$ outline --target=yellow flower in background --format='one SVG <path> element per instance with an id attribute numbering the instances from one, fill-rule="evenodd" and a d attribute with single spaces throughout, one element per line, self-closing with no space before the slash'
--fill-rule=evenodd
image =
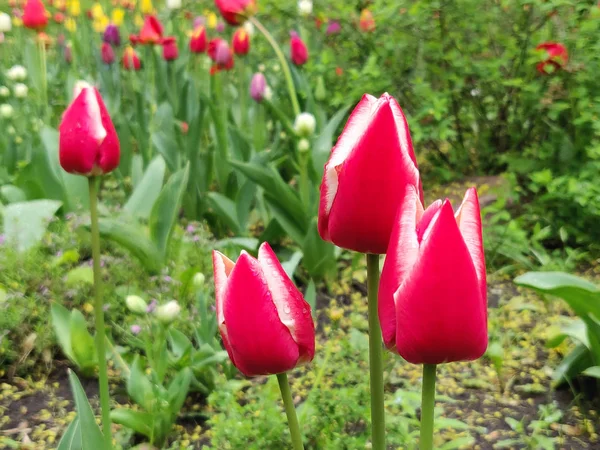
<path id="1" fill-rule="evenodd" d="M 55 0 L 53 6 L 57 9 L 61 11 L 65 9 L 66 1 L 64 0 Z"/>
<path id="2" fill-rule="evenodd" d="M 102 7 L 99 3 L 94 3 L 91 9 L 92 17 L 94 20 L 99 19 L 104 16 L 104 13 Z"/>
<path id="3" fill-rule="evenodd" d="M 213 12 L 209 12 L 209 13 L 207 16 L 207 27 L 210 29 L 215 29 L 217 25 L 218 20 L 217 15 Z"/>
<path id="4" fill-rule="evenodd" d="M 13 26 L 17 27 L 21 27 L 23 24 L 22 19 L 17 17 L 13 17 L 12 20 L 12 22 Z"/>
<path id="5" fill-rule="evenodd" d="M 144 22 L 144 21 L 141 15 L 137 14 L 134 19 L 134 23 L 136 27 L 141 28 Z"/>
<path id="6" fill-rule="evenodd" d="M 81 7 L 80 0 L 68 0 L 68 6 L 69 14 L 74 17 L 78 17 L 81 13 Z"/>
<path id="7" fill-rule="evenodd" d="M 142 13 L 145 14 L 152 14 L 152 13 L 154 9 L 153 7 L 152 0 L 141 0 L 141 3 L 140 8 Z"/>
<path id="8" fill-rule="evenodd" d="M 120 26 L 123 24 L 124 16 L 125 16 L 125 12 L 123 9 L 119 8 L 114 8 L 111 15 L 111 20 L 115 25 Z"/>
<path id="9" fill-rule="evenodd" d="M 70 17 L 66 19 L 64 25 L 66 29 L 70 32 L 75 32 L 77 28 L 76 21 L 71 17 Z"/>
<path id="10" fill-rule="evenodd" d="M 110 22 L 109 18 L 105 15 L 101 16 L 101 17 L 94 19 L 93 24 L 93 30 L 99 33 L 105 32 L 104 31 Z"/>

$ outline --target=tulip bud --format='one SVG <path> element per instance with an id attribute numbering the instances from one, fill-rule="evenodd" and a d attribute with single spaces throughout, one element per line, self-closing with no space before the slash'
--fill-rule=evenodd
<path id="1" fill-rule="evenodd" d="M 194 286 L 197 290 L 201 289 L 204 285 L 205 281 L 205 276 L 203 273 L 199 272 L 194 275 L 192 282 Z"/>
<path id="2" fill-rule="evenodd" d="M 382 254 L 386 252 L 398 208 L 403 198 L 405 185 L 413 185 L 420 191 L 421 182 L 407 122 L 401 109 L 395 99 L 386 93 L 379 99 L 366 94 L 352 113 L 326 164 L 321 187 L 318 227 L 322 238 L 344 248 L 364 253 Z"/>
<path id="3" fill-rule="evenodd" d="M 28 92 L 28 88 L 25 84 L 21 83 L 17 83 L 14 88 L 14 91 L 15 97 L 20 98 L 24 98 L 27 96 Z"/>
<path id="4" fill-rule="evenodd" d="M 100 94 L 95 88 L 84 88 L 67 109 L 64 114 L 59 127 L 59 161 L 64 170 L 69 173 L 91 176 L 104 174 L 112 171 L 118 166 L 120 158 L 120 146 L 117 134 Z"/>
<path id="5" fill-rule="evenodd" d="M 376 26 L 375 21 L 373 15 L 370 10 L 364 9 L 361 13 L 359 22 L 359 26 L 362 31 L 366 32 L 370 32 L 375 30 Z"/>
<path id="6" fill-rule="evenodd" d="M 241 56 L 248 54 L 250 47 L 250 41 L 248 33 L 242 28 L 238 28 L 234 34 L 232 40 L 232 46 L 233 50 L 236 55 Z"/>
<path id="7" fill-rule="evenodd" d="M 104 64 L 110 65 L 110 64 L 114 63 L 115 59 L 115 54 L 113 49 L 111 45 L 105 42 L 103 42 L 101 46 L 101 58 Z"/>
<path id="8" fill-rule="evenodd" d="M 106 28 L 103 34 L 103 41 L 113 46 L 119 46 L 121 43 L 121 38 L 118 26 L 111 23 Z"/>
<path id="9" fill-rule="evenodd" d="M 147 303 L 140 297 L 136 295 L 128 295 L 126 298 L 126 305 L 129 310 L 134 313 L 139 314 L 145 314 L 148 307 Z"/>
<path id="10" fill-rule="evenodd" d="M 208 45 L 208 50 L 207 52 L 210 58 L 216 63 L 216 67 L 217 71 L 224 69 L 229 70 L 233 68 L 234 62 L 233 57 L 233 53 L 227 42 L 219 38 L 210 41 Z"/>
<path id="11" fill-rule="evenodd" d="M 251 81 L 250 88 L 250 95 L 255 101 L 259 103 L 263 101 L 265 93 L 267 86 L 265 76 L 261 73 L 255 73 Z"/>
<path id="12" fill-rule="evenodd" d="M 207 45 L 206 36 L 206 30 L 203 24 L 195 27 L 190 40 L 189 46 L 192 53 L 205 53 Z"/>
<path id="13" fill-rule="evenodd" d="M 178 9 L 180 9 L 182 6 L 182 0 L 167 0 L 166 3 L 167 8 L 171 10 Z"/>
<path id="14" fill-rule="evenodd" d="M 409 362 L 417 364 L 436 364 L 477 359 L 483 355 L 488 344 L 487 321 L 487 298 L 486 273 L 479 203 L 475 189 L 468 190 L 458 211 L 454 213 L 449 201 L 436 201 L 424 211 L 418 192 L 414 186 L 407 186 L 395 218 L 382 273 L 378 297 L 378 310 L 384 344 Z"/>
<path id="15" fill-rule="evenodd" d="M 317 78 L 317 82 L 314 95 L 315 95 L 315 99 L 319 101 L 324 101 L 326 98 L 326 90 L 325 86 L 324 79 L 321 75 Z"/>
<path id="16" fill-rule="evenodd" d="M 13 107 L 9 104 L 1 104 L 0 107 L 0 116 L 3 118 L 8 118 L 12 117 L 14 111 Z"/>
<path id="17" fill-rule="evenodd" d="M 193 22 L 193 28 L 195 29 L 201 26 L 205 26 L 206 24 L 206 18 L 203 16 L 199 16 L 195 18 Z"/>
<path id="18" fill-rule="evenodd" d="M 300 15 L 306 17 L 310 16 L 312 14 L 313 10 L 313 4 L 312 0 L 300 0 L 298 3 L 298 10 Z"/>
<path id="19" fill-rule="evenodd" d="M 215 0 L 216 5 L 224 19 L 231 25 L 239 25 L 247 19 L 255 14 L 257 10 L 256 0 Z"/>
<path id="20" fill-rule="evenodd" d="M 135 50 L 129 45 L 125 50 L 122 60 L 123 67 L 127 70 L 136 70 L 134 71 L 140 70 L 141 66 L 141 62 Z"/>
<path id="21" fill-rule="evenodd" d="M 177 59 L 178 55 L 178 50 L 176 40 L 173 36 L 162 39 L 163 53 L 163 59 L 166 61 L 173 61 Z"/>
<path id="22" fill-rule="evenodd" d="M 316 121 L 315 117 L 311 114 L 306 112 L 303 112 L 296 117 L 294 125 L 294 130 L 298 136 L 309 137 L 313 135 L 316 127 Z"/>
<path id="23" fill-rule="evenodd" d="M 163 33 L 163 26 L 159 20 L 154 16 L 147 16 L 144 21 L 142 28 L 139 35 L 139 42 L 142 44 L 158 44 L 162 41 Z"/>
<path id="24" fill-rule="evenodd" d="M 304 65 L 308 59 L 308 50 L 306 46 L 300 37 L 295 33 L 293 33 L 290 42 L 290 56 L 293 63 L 298 66 Z"/>
<path id="25" fill-rule="evenodd" d="M 158 320 L 165 324 L 168 324 L 174 321 L 180 314 L 181 308 L 177 301 L 173 300 L 160 306 L 155 309 L 154 313 Z"/>
<path id="26" fill-rule="evenodd" d="M 40 0 L 27 0 L 24 9 L 22 18 L 24 27 L 36 30 L 41 30 L 45 28 L 48 22 L 46 10 L 42 1 Z"/>
<path id="27" fill-rule="evenodd" d="M 246 376 L 275 374 L 288 371 L 299 365 L 313 361 L 315 345 L 315 332 L 309 304 L 304 299 L 301 293 L 289 278 L 271 248 L 266 242 L 260 246 L 257 260 L 244 251 L 235 263 L 219 252 L 213 251 L 213 258 L 217 321 L 222 340 L 232 362 Z"/>
<path id="28" fill-rule="evenodd" d="M 72 49 L 70 45 L 71 44 L 69 44 L 64 47 L 63 52 L 64 59 L 67 64 L 71 64 L 73 59 Z"/>
<path id="29" fill-rule="evenodd" d="M 1 14 L 0 12 L 0 33 L 4 33 L 9 32 L 11 31 L 12 27 L 11 17 L 6 13 L 2 12 Z"/>
<path id="30" fill-rule="evenodd" d="M 6 98 L 6 97 L 10 96 L 10 90 L 8 87 L 4 86 L 0 86 L 0 97 Z"/>
<path id="31" fill-rule="evenodd" d="M 25 80 L 27 76 L 27 72 L 25 68 L 20 65 L 16 65 L 12 67 L 7 71 L 7 77 L 11 80 L 17 81 L 21 81 Z"/>

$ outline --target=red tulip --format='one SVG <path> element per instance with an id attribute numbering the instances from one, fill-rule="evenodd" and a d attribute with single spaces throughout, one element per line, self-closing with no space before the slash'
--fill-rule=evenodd
<path id="1" fill-rule="evenodd" d="M 234 34 L 232 40 L 232 46 L 233 50 L 236 55 L 240 56 L 248 54 L 250 47 L 250 39 L 248 33 L 242 28 L 238 28 Z"/>
<path id="2" fill-rule="evenodd" d="M 376 26 L 375 21 L 373 15 L 370 10 L 364 9 L 361 13 L 359 23 L 359 27 L 362 31 L 366 32 L 370 32 L 375 30 Z"/>
<path id="3" fill-rule="evenodd" d="M 398 353 L 409 362 L 419 364 L 436 364 L 477 359 L 483 355 L 487 346 L 487 308 L 486 273 L 479 202 L 475 188 L 468 190 L 458 211 L 454 214 L 449 201 L 436 201 L 424 211 L 419 195 L 412 185 L 406 191 L 395 222 L 384 264 L 379 291 L 379 316 L 385 345 Z"/>
<path id="4" fill-rule="evenodd" d="M 94 176 L 110 172 L 118 166 L 120 158 L 120 146 L 117 134 L 100 94 L 94 87 L 84 88 L 64 113 L 59 129 L 59 158 L 61 166 L 66 172 L 88 176 Z"/>
<path id="5" fill-rule="evenodd" d="M 134 71 L 140 70 L 141 66 L 141 62 L 136 52 L 133 48 L 129 46 L 125 49 L 122 60 L 123 67 L 127 70 L 136 70 Z"/>
<path id="6" fill-rule="evenodd" d="M 545 52 L 545 59 L 541 62 L 537 64 L 536 69 L 543 74 L 547 74 L 562 68 L 568 63 L 568 53 L 566 47 L 560 43 L 552 42 L 547 42 L 537 45 L 536 50 Z"/>
<path id="7" fill-rule="evenodd" d="M 64 14 L 60 12 L 56 12 L 53 17 L 53 18 L 56 23 L 60 24 L 64 23 L 65 19 L 65 15 Z"/>
<path id="8" fill-rule="evenodd" d="M 309 304 L 304 299 L 302 295 L 289 278 L 271 248 L 266 242 L 260 246 L 257 260 L 244 251 L 235 263 L 217 251 L 213 251 L 213 258 L 216 301 L 216 311 L 219 329 L 225 347 L 233 364 L 246 376 L 276 374 L 288 371 L 301 364 L 312 361 L 315 349 L 315 332 Z"/>
<path id="9" fill-rule="evenodd" d="M 293 63 L 298 66 L 304 65 L 308 59 L 308 50 L 305 44 L 299 36 L 295 33 L 293 33 L 290 42 L 290 55 Z"/>
<path id="10" fill-rule="evenodd" d="M 223 17 L 230 25 L 239 25 L 245 21 L 248 18 L 255 14 L 257 10 L 256 0 L 215 0 L 215 4 Z"/>
<path id="11" fill-rule="evenodd" d="M 178 55 L 178 50 L 177 45 L 176 38 L 171 36 L 163 39 L 162 41 L 163 51 L 163 57 L 165 61 L 172 61 L 177 59 Z"/>
<path id="12" fill-rule="evenodd" d="M 386 93 L 379 99 L 366 94 L 353 111 L 326 164 L 322 182 L 318 224 L 321 237 L 341 247 L 365 253 L 381 254 L 386 252 L 398 208 L 404 196 L 405 185 L 411 184 L 420 188 L 420 177 L 406 118 L 396 100 Z"/>
<path id="13" fill-rule="evenodd" d="M 190 39 L 189 47 L 192 53 L 205 53 L 207 45 L 206 36 L 206 30 L 204 26 L 198 25 L 194 30 Z"/>
<path id="14" fill-rule="evenodd" d="M 47 12 L 42 1 L 40 0 L 27 0 L 24 8 L 23 17 L 22 15 L 23 24 L 25 27 L 36 30 L 40 30 L 45 28 L 48 22 Z"/>
<path id="15" fill-rule="evenodd" d="M 161 42 L 163 34 L 163 27 L 160 21 L 154 16 L 146 16 L 144 23 L 138 37 L 140 44 L 158 44 Z"/>
<path id="16" fill-rule="evenodd" d="M 114 63 L 115 59 L 115 54 L 113 49 L 111 45 L 105 42 L 103 42 L 101 48 L 101 55 L 102 61 L 106 64 L 110 64 Z"/>

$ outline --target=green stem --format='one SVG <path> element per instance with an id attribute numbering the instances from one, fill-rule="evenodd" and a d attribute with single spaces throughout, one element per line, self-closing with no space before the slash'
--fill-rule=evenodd
<path id="1" fill-rule="evenodd" d="M 383 356 L 381 334 L 381 330 L 378 315 L 378 304 L 379 268 L 379 255 L 373 254 L 367 254 L 367 272 L 368 306 L 369 340 L 370 372 L 371 408 L 372 436 L 372 450 L 385 450 L 385 422 L 384 399 L 383 364 Z"/>
<path id="2" fill-rule="evenodd" d="M 310 183 L 308 174 L 308 170 L 309 158 L 308 151 L 299 152 L 300 174 L 300 192 L 301 200 L 307 212 L 311 210 L 310 207 Z"/>
<path id="3" fill-rule="evenodd" d="M 239 88 L 240 110 L 240 119 L 241 127 L 242 131 L 247 132 L 248 116 L 248 104 L 247 100 L 248 96 L 248 88 L 246 76 L 246 67 L 243 56 L 238 59 L 237 65 L 238 65 Z"/>
<path id="4" fill-rule="evenodd" d="M 102 296 L 102 284 L 100 260 L 100 238 L 98 220 L 97 187 L 97 177 L 88 177 L 89 185 L 91 228 L 91 237 L 93 264 L 95 303 L 95 323 L 96 333 L 95 340 L 98 360 L 99 378 L 100 398 L 103 432 L 105 439 L 105 449 L 112 450 L 111 420 L 110 422 L 110 404 L 105 342 L 105 329 L 104 314 Z"/>
<path id="5" fill-rule="evenodd" d="M 420 450 L 433 450 L 434 415 L 435 397 L 436 369 L 436 364 L 425 364 L 423 367 L 423 379 L 422 394 L 421 417 L 420 442 Z"/>
<path id="6" fill-rule="evenodd" d="M 211 84 L 213 103 L 214 124 L 216 133 L 218 151 L 214 156 L 214 160 L 217 178 L 217 182 L 221 192 L 225 192 L 229 175 L 229 154 L 227 130 L 227 110 L 225 106 L 223 87 L 223 79 L 224 73 L 218 72 L 211 77 Z"/>
<path id="7" fill-rule="evenodd" d="M 46 49 L 45 44 L 40 38 L 38 41 L 38 46 L 40 54 L 40 60 L 41 82 L 41 93 L 45 124 L 49 125 L 49 107 L 48 103 L 47 82 L 47 72 L 46 53 Z"/>
<path id="8" fill-rule="evenodd" d="M 304 448 L 300 431 L 300 428 L 292 398 L 289 384 L 287 376 L 287 373 L 279 373 L 277 377 L 286 413 L 288 421 L 288 425 L 290 430 L 292 443 L 294 450 L 303 450 Z"/>
<path id="9" fill-rule="evenodd" d="M 288 63 L 281 49 L 269 31 L 264 27 L 260 21 L 253 16 L 249 19 L 265 37 L 272 47 L 276 54 L 280 62 L 286 80 L 290 98 L 294 111 L 295 116 L 298 116 L 301 112 L 296 92 L 294 83 Z"/>

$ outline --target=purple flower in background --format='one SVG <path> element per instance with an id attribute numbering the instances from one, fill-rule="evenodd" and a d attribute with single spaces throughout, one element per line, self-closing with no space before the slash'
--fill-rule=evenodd
<path id="1" fill-rule="evenodd" d="M 222 33 L 225 29 L 225 23 L 221 21 L 220 20 L 217 24 L 216 29 L 217 32 Z"/>
<path id="2" fill-rule="evenodd" d="M 254 74 L 254 75 L 251 81 L 250 88 L 250 94 L 253 99 L 258 103 L 262 102 L 264 98 L 267 85 L 265 76 L 261 72 Z"/>
<path id="3" fill-rule="evenodd" d="M 198 16 L 194 19 L 193 24 L 193 29 L 195 29 L 199 26 L 205 26 L 206 24 L 206 18 L 203 16 Z"/>
<path id="4" fill-rule="evenodd" d="M 163 279 L 165 282 L 169 283 L 173 281 L 172 277 L 171 277 L 167 275 L 168 276 L 164 276 Z"/>
<path id="5" fill-rule="evenodd" d="M 326 34 L 328 35 L 335 34 L 339 33 L 341 30 L 341 26 L 339 22 L 337 21 L 332 21 L 328 26 L 326 30 Z"/>
<path id="6" fill-rule="evenodd" d="M 111 23 L 106 28 L 103 35 L 103 41 L 110 44 L 114 46 L 119 46 L 121 42 L 120 32 L 116 25 Z"/>
<path id="7" fill-rule="evenodd" d="M 130 327 L 130 329 L 132 334 L 134 335 L 138 335 L 141 331 L 141 326 L 136 324 L 135 324 Z"/>
<path id="8" fill-rule="evenodd" d="M 103 311 L 106 312 L 110 309 L 111 305 L 109 304 L 104 304 L 103 307 Z"/>
<path id="9" fill-rule="evenodd" d="M 152 313 L 156 308 L 158 303 L 156 299 L 152 299 L 152 300 L 148 306 L 146 310 L 147 313 Z"/>
<path id="10" fill-rule="evenodd" d="M 0 235 L 0 245 L 4 244 L 6 240 L 6 239 L 5 235 L 1 234 Z"/>
<path id="11" fill-rule="evenodd" d="M 190 234 L 195 232 L 195 227 L 191 224 L 187 226 L 186 231 Z"/>
<path id="12" fill-rule="evenodd" d="M 228 43 L 223 40 L 219 40 L 215 53 L 215 62 L 220 65 L 224 66 L 228 64 L 231 59 L 232 55 L 231 51 L 229 47 Z"/>

